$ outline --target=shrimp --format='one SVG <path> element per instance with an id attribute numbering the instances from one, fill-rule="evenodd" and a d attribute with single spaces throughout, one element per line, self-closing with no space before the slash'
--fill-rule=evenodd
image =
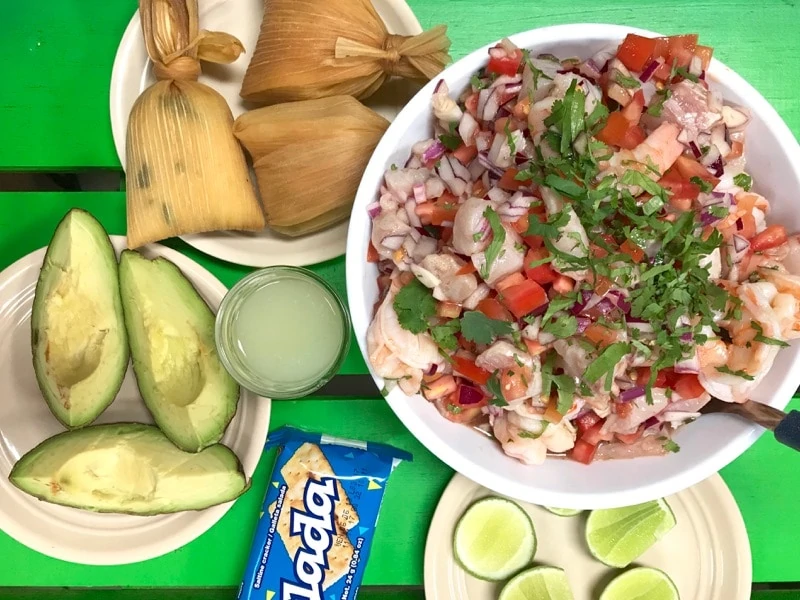
<path id="1" fill-rule="evenodd" d="M 484 281 L 491 287 L 505 276 L 521 271 L 524 265 L 524 259 L 526 248 L 517 232 L 510 227 L 503 225 L 505 232 L 505 239 L 495 259 L 488 268 Z M 472 261 L 475 267 L 480 273 L 486 269 L 487 258 L 484 251 L 472 255 Z"/>
<path id="2" fill-rule="evenodd" d="M 709 103 L 709 91 L 699 83 L 694 83 L 688 80 L 684 80 L 670 87 L 672 93 L 663 104 L 662 113 L 663 120 L 673 123 L 684 130 L 689 139 L 695 140 L 700 132 L 710 132 L 712 128 L 722 120 L 722 115 L 719 111 L 711 110 Z"/>
<path id="3" fill-rule="evenodd" d="M 473 273 L 459 275 L 458 271 L 468 263 L 451 254 L 430 254 L 421 261 L 420 267 L 434 276 L 437 282 L 433 287 L 433 295 L 437 300 L 461 303 L 469 297 L 476 291 L 478 284 L 476 277 Z"/>
<path id="4" fill-rule="evenodd" d="M 779 351 L 779 346 L 764 343 L 756 340 L 759 331 L 754 328 L 752 323 L 758 323 L 763 336 L 781 340 L 781 325 L 770 302 L 777 296 L 775 286 L 767 282 L 741 284 L 733 293 L 742 301 L 742 316 L 740 320 L 730 322 L 727 327 L 732 343 L 720 345 L 719 341 L 714 341 L 712 346 L 704 343 L 704 351 L 698 353 L 700 370 L 699 381 L 709 394 L 727 402 L 744 402 L 769 371 Z"/>
<path id="5" fill-rule="evenodd" d="M 681 129 L 673 123 L 664 122 L 641 143 L 632 150 L 623 149 L 617 152 L 609 159 L 598 177 L 598 181 L 609 175 L 620 178 L 630 169 L 636 170 L 653 180 L 658 180 L 665 171 L 669 169 L 683 152 L 685 146 L 677 140 Z M 631 193 L 637 196 L 640 192 L 638 187 L 631 186 Z"/>
<path id="6" fill-rule="evenodd" d="M 669 402 L 663 389 L 659 388 L 653 388 L 651 393 L 652 397 L 652 403 L 649 403 L 647 397 L 643 396 L 631 401 L 631 409 L 627 411 L 624 417 L 616 413 L 612 413 L 607 419 L 601 430 L 605 433 L 631 434 L 636 432 L 640 425 L 666 408 Z"/>
<path id="7" fill-rule="evenodd" d="M 368 359 L 376 374 L 387 379 L 398 380 L 400 387 L 406 394 L 411 395 L 419 391 L 423 374 L 429 371 L 434 364 L 439 366 L 444 362 L 437 345 L 427 333 L 415 334 L 403 328 L 400 324 L 393 306 L 394 297 L 400 288 L 396 279 L 376 312 L 374 318 L 367 331 L 367 341 Z"/>
<path id="8" fill-rule="evenodd" d="M 569 420 L 563 419 L 556 425 L 543 420 L 520 417 L 516 412 L 504 412 L 493 418 L 493 434 L 500 441 L 503 451 L 509 456 L 529 465 L 537 465 L 543 463 L 548 452 L 563 453 L 574 447 L 576 436 L 575 429 Z"/>
<path id="9" fill-rule="evenodd" d="M 396 251 L 399 251 L 406 237 L 413 230 L 408 221 L 408 217 L 404 209 L 397 210 L 383 210 L 373 221 L 371 236 L 371 240 L 381 259 L 394 259 Z"/>
<path id="10" fill-rule="evenodd" d="M 573 81 L 576 81 L 576 87 L 584 92 L 586 96 L 585 105 L 585 114 L 590 114 L 602 97 L 597 87 L 584 77 L 573 73 L 558 73 L 553 77 L 552 85 L 549 89 L 549 96 L 536 100 L 531 107 L 528 117 L 528 122 L 532 140 L 537 143 L 547 128 L 544 122 L 552 113 L 552 108 L 555 102 L 563 99 Z"/>
<path id="11" fill-rule="evenodd" d="M 385 183 L 388 190 L 400 203 L 404 203 L 409 197 L 413 196 L 413 186 L 417 184 L 425 184 L 427 180 L 431 177 L 432 173 L 429 169 L 423 168 L 412 169 L 410 168 L 399 168 L 392 170 L 387 170 L 384 176 Z"/>
<path id="12" fill-rule="evenodd" d="M 769 268 L 757 270 L 760 276 L 767 282 L 775 287 L 775 293 L 771 299 L 770 304 L 780 325 L 781 335 L 788 340 L 800 338 L 800 276 Z"/>
<path id="13" fill-rule="evenodd" d="M 432 106 L 435 117 L 441 122 L 445 124 L 452 122 L 457 122 L 461 119 L 463 112 L 456 102 L 449 96 L 449 89 L 444 80 L 441 80 L 432 98 Z"/>
<path id="14" fill-rule="evenodd" d="M 565 203 L 559 194 L 550 188 L 541 187 L 542 195 L 546 210 L 549 216 L 564 212 L 568 213 L 569 219 L 566 224 L 559 228 L 559 236 L 553 241 L 553 245 L 561 252 L 580 258 L 588 258 L 589 250 L 589 241 L 584 227 L 572 206 Z M 565 262 L 563 258 L 557 257 L 553 262 L 554 269 L 563 274 L 567 274 L 574 279 L 581 281 L 585 279 L 587 271 L 583 269 L 576 269 Z"/>
<path id="15" fill-rule="evenodd" d="M 452 244 L 456 252 L 469 256 L 482 251 L 489 245 L 489 226 L 484 214 L 487 208 L 495 208 L 494 203 L 475 197 L 471 197 L 460 206 L 455 216 L 453 230 Z"/>

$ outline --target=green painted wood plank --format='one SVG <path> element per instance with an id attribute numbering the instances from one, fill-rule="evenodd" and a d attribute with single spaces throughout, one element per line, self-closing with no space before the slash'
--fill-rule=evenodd
<path id="1" fill-rule="evenodd" d="M 80 589 L 46 588 L 0 588 L 0 600 L 161 600 L 166 597 L 163 589 L 143 588 L 120 589 L 116 588 L 84 588 Z M 237 595 L 237 587 L 216 587 L 214 588 L 170 588 L 168 595 L 169 600 L 235 600 Z M 424 600 L 424 594 L 421 589 L 413 587 L 384 587 L 366 586 L 359 589 L 358 600 Z"/>
<path id="2" fill-rule="evenodd" d="M 79 207 L 89 211 L 98 218 L 110 234 L 124 235 L 125 231 L 125 198 L 123 192 L 81 193 L 43 192 L 0 192 L 0 270 L 29 253 L 48 244 L 56 225 L 66 212 L 73 207 Z M 253 269 L 214 259 L 198 251 L 177 239 L 167 240 L 166 245 L 178 250 L 208 269 L 229 288 Z M 328 281 L 346 304 L 345 270 L 344 255 L 335 259 L 312 266 L 311 269 Z M 339 373 L 346 374 L 366 374 L 368 369 L 354 341 Z"/>
<path id="3" fill-rule="evenodd" d="M 10 83 L 0 87 L 0 169 L 55 169 L 81 167 L 119 167 L 109 127 L 108 88 L 113 58 L 121 36 L 136 7 L 136 0 L 63 0 L 44 2 L 20 2 L 2 11 L 4 80 Z M 794 82 L 800 79 L 800 40 L 796 27 L 800 17 L 800 6 L 793 0 L 726 0 L 722 2 L 714 0 L 616 0 L 612 3 L 589 0 L 574 0 L 567 6 L 560 0 L 498 0 L 488 3 L 477 0 L 408 0 L 425 28 L 440 22 L 448 23 L 455 59 L 499 37 L 535 27 L 570 22 L 614 22 L 672 33 L 690 30 L 699 32 L 704 42 L 717 47 L 716 55 L 745 77 L 771 101 L 797 136 L 800 132 L 800 105 L 795 100 Z"/>

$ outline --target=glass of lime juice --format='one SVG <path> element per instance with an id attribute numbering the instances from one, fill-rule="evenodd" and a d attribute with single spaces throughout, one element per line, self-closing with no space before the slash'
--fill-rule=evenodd
<path id="1" fill-rule="evenodd" d="M 295 398 L 307 395 L 317 390 L 330 380 L 340 367 L 348 350 L 350 341 L 350 318 L 345 306 L 328 283 L 307 269 L 285 266 L 274 266 L 255 271 L 238 282 L 223 299 L 216 318 L 216 345 L 223 365 L 243 387 L 262 396 L 272 398 Z"/>

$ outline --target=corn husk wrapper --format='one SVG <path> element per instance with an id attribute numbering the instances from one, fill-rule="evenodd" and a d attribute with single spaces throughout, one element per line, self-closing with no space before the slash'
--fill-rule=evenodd
<path id="1" fill-rule="evenodd" d="M 390 35 L 370 0 L 264 0 L 264 16 L 256 48 L 245 75 L 240 95 L 248 101 L 270 104 L 338 95 L 349 95 L 363 99 L 373 94 L 390 75 L 416 80 L 427 81 L 439 73 L 449 61 L 448 49 L 450 45 L 444 25 L 415 36 Z"/>
<path id="2" fill-rule="evenodd" d="M 270 228 L 285 235 L 298 236 L 318 231 L 346 219 L 349 215 L 355 195 L 364 170 L 376 146 L 389 124 L 387 120 L 349 96 L 337 96 L 328 98 L 288 103 L 257 109 L 241 115 L 234 124 L 234 133 L 251 155 L 262 200 Z"/>
<path id="3" fill-rule="evenodd" d="M 234 61 L 244 49 L 235 37 L 225 33 L 198 31 L 197 0 L 140 0 L 140 12 L 145 42 L 158 81 L 142 93 L 134 105 L 129 118 L 126 147 L 127 199 L 127 229 L 128 247 L 134 248 L 177 235 L 222 230 L 261 230 L 265 225 L 263 211 L 255 194 L 243 152 L 232 133 L 233 117 L 225 99 L 211 88 L 195 81 L 200 72 L 199 58 L 221 63 Z"/>

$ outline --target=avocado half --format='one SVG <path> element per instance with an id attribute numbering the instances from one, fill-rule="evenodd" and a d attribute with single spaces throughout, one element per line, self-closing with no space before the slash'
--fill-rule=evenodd
<path id="1" fill-rule="evenodd" d="M 60 222 L 48 247 L 36 286 L 31 318 L 33 365 L 38 385 L 50 409 L 56 418 L 68 428 L 82 427 L 92 422 L 111 404 L 122 384 L 129 358 L 128 344 L 119 289 L 118 263 L 114 249 L 104 228 L 92 215 L 80 209 L 72 209 Z"/>
<path id="2" fill-rule="evenodd" d="M 175 445 L 188 452 L 196 452 L 219 441 L 236 412 L 239 398 L 239 387 L 220 362 L 215 346 L 215 315 L 177 266 L 165 258 L 147 259 L 136 251 L 124 250 L 120 259 L 120 287 L 134 370 L 141 395 L 156 424 Z"/>
<path id="3" fill-rule="evenodd" d="M 11 483 L 23 491 L 44 501 L 91 511 L 143 515 L 153 515 L 189 510 L 199 510 L 235 499 L 249 488 L 249 484 L 235 453 L 220 443 L 197 453 L 188 453 L 177 449 L 156 426 L 133 423 L 117 423 L 91 426 L 62 433 L 46 440 L 19 459 L 8 476 Z"/>

